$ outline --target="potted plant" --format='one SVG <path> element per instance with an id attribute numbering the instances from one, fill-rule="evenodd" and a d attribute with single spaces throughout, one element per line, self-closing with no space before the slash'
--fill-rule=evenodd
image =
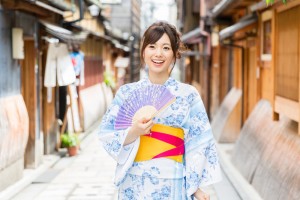
<path id="1" fill-rule="evenodd" d="M 114 91 L 116 87 L 116 81 L 113 75 L 110 71 L 105 71 L 104 74 L 104 80 L 105 84 L 109 87 Z"/>
<path id="2" fill-rule="evenodd" d="M 77 135 L 75 134 L 65 133 L 61 135 L 61 144 L 62 148 L 67 148 L 68 150 L 68 152 L 69 156 L 73 156 L 77 155 L 77 153 L 79 146 L 79 140 Z"/>

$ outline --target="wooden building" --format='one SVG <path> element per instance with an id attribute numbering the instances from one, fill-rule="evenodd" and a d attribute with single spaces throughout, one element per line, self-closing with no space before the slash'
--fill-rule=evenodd
<path id="1" fill-rule="evenodd" d="M 1 191 L 21 178 L 24 168 L 37 168 L 42 162 L 43 155 L 55 152 L 58 147 L 61 128 L 60 120 L 63 121 L 68 105 L 67 95 L 71 95 L 68 85 L 62 86 L 57 85 L 60 81 L 55 81 L 53 86 L 45 86 L 46 73 L 50 46 L 62 46 L 70 48 L 74 44 L 79 45 L 81 50 L 84 54 L 84 74 L 85 84 L 77 87 L 78 98 L 74 98 L 77 108 L 76 122 L 81 131 L 86 130 L 100 119 L 113 97 L 113 92 L 103 82 L 103 73 L 107 63 L 113 64 L 117 56 L 126 54 L 127 49 L 120 45 L 118 40 L 108 35 L 103 24 L 103 18 L 97 13 L 92 14 L 89 6 L 94 5 L 101 11 L 102 7 L 98 0 L 76 1 L 67 0 L 61 1 L 51 1 L 3 0 L 0 4 L 0 49 L 2 61 L 0 65 L 0 177 L 0 191 Z M 72 115 L 68 120 L 69 126 L 76 120 Z M 60 59 L 56 58 L 56 65 Z"/>
<path id="2" fill-rule="evenodd" d="M 300 171 L 297 167 L 300 163 L 299 112 L 299 38 L 299 16 L 300 0 L 287 1 L 286 5 L 279 1 L 272 5 L 267 6 L 265 1 L 223 0 L 213 2 L 206 1 L 209 6 L 212 43 L 211 84 L 210 94 L 214 96 L 211 100 L 212 125 L 215 137 L 220 143 L 233 143 L 234 147 L 232 155 L 232 162 L 251 185 L 256 189 L 263 199 L 300 199 Z"/>
<path id="3" fill-rule="evenodd" d="M 42 57 L 40 53 L 42 46 L 40 38 L 40 31 L 39 18 L 59 18 L 64 13 L 50 6 L 48 8 L 26 1 L 1 1 L 0 18 L 1 37 L 0 41 L 2 60 L 0 67 L 1 80 L 0 99 L 1 103 L 0 108 L 1 112 L 0 117 L 1 121 L 0 130 L 1 139 L 0 152 L 0 176 L 1 182 L 0 187 L 0 191 L 21 178 L 24 168 L 35 168 L 40 165 L 44 151 L 44 134 L 42 117 L 43 113 L 43 105 L 42 66 Z"/>
<path id="4" fill-rule="evenodd" d="M 207 109 L 208 108 L 207 89 L 207 81 L 206 77 L 209 77 L 205 74 L 208 72 L 206 66 L 204 66 L 208 56 L 208 52 L 203 49 L 207 47 L 206 43 L 205 32 L 204 27 L 202 22 L 200 25 L 200 0 L 193 1 L 189 1 L 177 0 L 178 14 L 178 19 L 180 23 L 178 28 L 182 34 L 182 40 L 185 44 L 189 51 L 184 53 L 181 63 L 181 69 L 185 69 L 183 74 L 182 81 L 193 85 L 197 88 L 203 99 L 203 101 Z"/>
<path id="5" fill-rule="evenodd" d="M 227 5 L 221 2 L 211 10 L 213 23 L 212 26 L 213 34 L 215 38 L 212 47 L 213 62 L 212 71 L 213 80 L 211 83 L 212 90 L 211 92 L 214 96 L 211 103 L 214 116 L 216 120 L 214 120 L 213 125 L 215 121 L 218 125 L 222 120 L 222 126 L 218 126 L 215 131 L 218 140 L 222 142 L 234 142 L 239 135 L 240 129 L 259 99 L 259 77 L 257 77 L 259 71 L 257 57 L 257 48 L 259 43 L 257 37 L 257 26 L 258 16 L 254 13 L 247 13 L 247 7 L 256 1 L 227 1 Z M 219 109 L 224 112 L 215 112 Z M 222 106 L 217 105 L 222 102 Z"/>

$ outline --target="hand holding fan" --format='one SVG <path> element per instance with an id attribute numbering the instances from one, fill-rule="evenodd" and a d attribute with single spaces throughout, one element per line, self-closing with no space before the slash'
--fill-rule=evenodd
<path id="1" fill-rule="evenodd" d="M 135 121 L 144 118 L 150 119 L 156 116 L 163 110 L 173 103 L 176 99 L 166 87 L 162 85 L 157 85 L 153 84 L 145 87 L 134 90 L 124 102 L 121 106 L 117 115 L 115 123 L 115 129 L 125 129 L 132 125 Z"/>

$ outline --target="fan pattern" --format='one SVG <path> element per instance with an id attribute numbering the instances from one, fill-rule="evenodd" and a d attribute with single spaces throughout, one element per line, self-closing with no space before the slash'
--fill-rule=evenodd
<path id="1" fill-rule="evenodd" d="M 171 101 L 172 101 L 176 98 L 175 97 L 165 86 L 156 84 L 151 85 L 140 88 L 137 89 L 131 92 L 127 99 L 125 99 L 125 100 L 119 109 L 116 119 L 115 124 L 115 129 L 117 130 L 121 129 L 125 129 L 132 125 L 133 119 L 133 117 L 137 111 L 146 106 L 152 106 L 158 111 L 161 109 Z"/>

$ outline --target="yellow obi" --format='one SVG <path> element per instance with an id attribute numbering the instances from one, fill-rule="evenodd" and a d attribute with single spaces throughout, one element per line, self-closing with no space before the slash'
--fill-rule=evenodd
<path id="1" fill-rule="evenodd" d="M 140 162 L 163 157 L 171 159 L 181 163 L 183 162 L 184 146 L 184 133 L 183 129 L 177 128 L 172 127 L 160 124 L 155 124 L 152 128 L 149 134 L 144 135 L 140 136 L 140 145 L 137 154 L 135 158 L 135 162 Z"/>

